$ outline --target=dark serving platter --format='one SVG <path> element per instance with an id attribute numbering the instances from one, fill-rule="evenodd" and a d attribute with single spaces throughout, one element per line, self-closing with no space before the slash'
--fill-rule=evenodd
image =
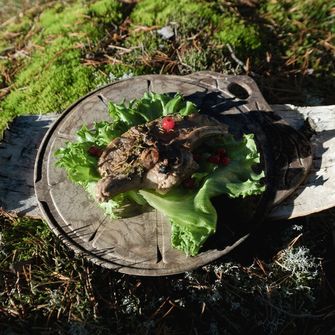
<path id="1" fill-rule="evenodd" d="M 39 205 L 44 217 L 54 233 L 70 247 L 88 259 L 102 266 L 129 274 L 159 276 L 185 272 L 206 264 L 228 253 L 246 239 L 264 220 L 268 212 L 291 194 L 305 178 L 310 168 L 312 161 L 310 145 L 303 135 L 291 127 L 271 111 L 254 81 L 249 76 L 230 76 L 209 72 L 201 72 L 186 76 L 148 75 L 114 82 L 87 95 L 68 108 L 51 127 L 40 146 L 35 167 L 35 189 Z M 155 210 L 130 218 L 115 220 L 108 217 L 85 192 L 81 187 L 69 181 L 64 170 L 56 167 L 54 153 L 68 141 L 73 140 L 78 129 L 84 124 L 91 126 L 96 121 L 108 120 L 106 101 L 120 102 L 142 97 L 148 91 L 160 93 L 169 93 L 180 92 L 186 99 L 196 103 L 201 110 L 227 124 L 230 132 L 237 138 L 244 133 L 253 133 L 261 156 L 261 164 L 256 168 L 265 170 L 266 191 L 261 196 L 233 200 L 223 197 L 212 199 L 218 211 L 217 233 L 207 241 L 202 251 L 196 257 L 189 257 L 180 251 L 172 248 L 170 242 L 171 227 L 167 219 Z"/>

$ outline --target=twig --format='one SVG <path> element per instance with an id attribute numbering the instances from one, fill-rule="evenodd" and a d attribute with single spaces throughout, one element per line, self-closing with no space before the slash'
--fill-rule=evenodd
<path id="1" fill-rule="evenodd" d="M 7 59 L 7 56 L 6 55 L 11 52 L 14 51 L 15 51 L 15 47 L 8 47 L 0 51 L 0 55 L 2 59 Z"/>
<path id="2" fill-rule="evenodd" d="M 256 261 L 255 261 L 258 266 L 261 270 L 266 277 L 267 275 L 267 273 L 264 266 L 262 261 L 260 259 L 256 259 Z"/>
<path id="3" fill-rule="evenodd" d="M 186 40 L 195 40 L 197 37 L 198 39 L 198 37 L 200 34 L 200 32 L 199 32 L 194 35 L 190 37 L 186 38 Z"/>
<path id="4" fill-rule="evenodd" d="M 293 239 L 289 244 L 287 248 L 287 249 L 291 249 L 303 235 L 302 233 L 300 234 Z"/>
<path id="5" fill-rule="evenodd" d="M 149 318 L 149 319 L 153 319 L 162 309 L 167 302 L 168 302 L 170 298 L 168 296 L 161 304 L 157 309 Z"/>
<path id="6" fill-rule="evenodd" d="M 109 63 L 114 64 L 124 64 L 121 60 L 117 59 L 106 54 L 103 55 L 111 62 L 107 62 Z"/>
<path id="7" fill-rule="evenodd" d="M 252 75 L 253 76 L 257 76 L 257 74 L 252 71 L 250 71 L 247 65 L 236 56 L 234 51 L 232 47 L 228 42 L 227 44 L 226 44 L 229 51 L 232 59 L 239 65 L 243 68 L 245 72 Z"/>
<path id="8" fill-rule="evenodd" d="M 171 313 L 171 312 L 175 307 L 175 305 L 172 305 L 169 309 L 162 317 L 163 320 L 165 317 Z"/>
<path id="9" fill-rule="evenodd" d="M 140 25 L 136 26 L 133 30 L 133 32 L 137 33 L 138 32 L 146 32 L 150 31 L 157 30 L 161 27 L 157 25 L 155 25 L 150 27 L 146 26 L 141 26 Z"/>
<path id="10" fill-rule="evenodd" d="M 0 312 L 6 314 L 8 314 L 12 316 L 17 317 L 21 314 L 20 313 L 14 310 L 9 308 L 5 308 L 0 306 Z"/>
<path id="11" fill-rule="evenodd" d="M 179 53 L 177 49 L 176 52 L 176 53 L 180 64 L 185 67 L 191 70 L 192 71 L 194 71 L 194 68 L 191 66 L 183 62 Z"/>
<path id="12" fill-rule="evenodd" d="M 134 48 L 135 47 L 131 48 L 126 48 L 119 46 L 110 44 L 109 43 L 108 48 L 112 49 L 116 49 L 129 53 L 127 52 L 131 52 Z M 136 47 L 139 48 L 141 47 Z"/>
<path id="13" fill-rule="evenodd" d="M 238 58 L 237 57 L 234 52 L 230 44 L 227 44 L 227 47 L 231 55 L 231 56 L 235 62 L 239 65 L 243 67 L 244 70 L 246 70 L 246 67 L 244 63 Z"/>
<path id="14" fill-rule="evenodd" d="M 0 89 L 0 99 L 4 97 L 8 94 L 10 93 L 11 89 L 13 86 L 13 85 L 6 87 L 2 89 Z"/>
<path id="15" fill-rule="evenodd" d="M 1 207 L 0 208 L 0 217 L 4 217 L 8 219 L 8 220 L 12 222 L 16 220 L 18 216 L 17 215 L 6 211 Z"/>

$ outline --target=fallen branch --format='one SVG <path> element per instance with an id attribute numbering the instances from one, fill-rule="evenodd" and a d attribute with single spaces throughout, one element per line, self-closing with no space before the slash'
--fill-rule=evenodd
<path id="1" fill-rule="evenodd" d="M 256 76 L 257 78 L 257 74 L 252 71 L 251 72 L 248 65 L 247 65 L 237 57 L 232 47 L 228 42 L 227 44 L 226 44 L 229 51 L 232 59 L 239 65 L 243 68 L 246 73 L 249 74 L 254 77 Z"/>

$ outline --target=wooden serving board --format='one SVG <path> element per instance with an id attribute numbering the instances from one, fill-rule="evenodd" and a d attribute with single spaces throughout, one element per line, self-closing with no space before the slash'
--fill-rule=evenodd
<path id="1" fill-rule="evenodd" d="M 123 98 L 130 99 L 141 97 L 145 91 L 164 92 L 181 92 L 198 104 L 208 97 L 213 107 L 227 110 L 236 109 L 237 113 L 257 110 L 271 113 L 271 109 L 266 103 L 252 80 L 247 77 L 229 77 L 214 73 L 202 72 L 187 77 L 167 76 L 144 76 L 114 83 L 88 95 L 73 105 L 61 116 L 25 117 L 17 118 L 5 135 L 4 141 L 0 145 L 0 205 L 4 210 L 37 218 L 41 217 L 41 213 L 55 233 L 70 247 L 96 263 L 126 273 L 144 275 L 161 275 L 172 274 L 190 270 L 218 258 L 227 253 L 244 240 L 252 229 L 236 231 L 219 249 L 216 244 L 195 257 L 188 257 L 170 247 L 170 224 L 158 213 L 154 211 L 130 219 L 112 220 L 104 215 L 92 200 L 88 198 L 81 188 L 69 182 L 63 170 L 55 168 L 53 153 L 67 141 L 75 138 L 75 132 L 84 123 L 89 125 L 96 121 L 103 120 L 107 118 L 105 100 L 120 102 Z M 296 129 L 300 129 L 307 117 L 316 122 L 316 133 L 312 138 L 312 147 L 314 155 L 313 166 L 304 185 L 282 203 L 279 202 L 290 194 L 293 188 L 281 189 L 276 184 L 271 205 L 258 198 L 259 207 L 253 210 L 256 217 L 262 215 L 262 205 L 271 219 L 298 217 L 335 206 L 335 198 L 330 191 L 334 184 L 334 134 L 335 130 L 334 107 L 306 108 L 298 108 L 291 106 L 273 106 L 273 110 Z M 54 122 L 40 148 L 34 177 L 32 167 L 37 148 L 46 130 Z M 299 163 L 307 174 L 309 156 L 305 155 Z M 33 193 L 34 180 L 38 201 Z M 230 85 L 235 82 L 243 84 L 235 87 Z M 315 202 L 314 196 L 321 200 Z"/>

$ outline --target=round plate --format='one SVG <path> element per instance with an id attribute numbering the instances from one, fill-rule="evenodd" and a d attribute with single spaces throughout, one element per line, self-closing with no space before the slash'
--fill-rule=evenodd
<path id="1" fill-rule="evenodd" d="M 282 148 L 277 148 L 280 141 L 274 131 L 278 125 L 287 127 L 283 122 L 274 116 L 252 79 L 245 76 L 226 76 L 215 73 L 202 72 L 183 77 L 175 76 L 151 75 L 122 80 L 98 89 L 79 100 L 65 111 L 50 129 L 42 143 L 36 160 L 35 173 L 35 189 L 40 208 L 51 229 L 70 247 L 97 264 L 129 274 L 157 276 L 174 274 L 191 270 L 214 260 L 229 252 L 247 238 L 248 234 L 262 221 L 269 209 L 287 196 L 303 178 L 308 168 L 308 154 L 298 157 L 295 153 L 289 160 L 281 154 Z M 95 121 L 110 120 L 107 112 L 106 101 L 120 102 L 142 97 L 148 91 L 160 93 L 180 92 L 186 99 L 194 102 L 203 111 L 227 124 L 231 133 L 238 137 L 245 133 L 254 133 L 257 145 L 261 153 L 262 167 L 266 173 L 266 191 L 262 196 L 244 200 L 214 199 L 214 203 L 225 203 L 228 210 L 218 211 L 219 218 L 216 234 L 207 241 L 200 255 L 189 257 L 182 252 L 171 247 L 170 239 L 171 227 L 167 219 L 155 210 L 135 217 L 117 220 L 109 219 L 81 187 L 69 181 L 64 170 L 56 167 L 54 153 L 68 141 L 74 140 L 77 131 L 84 123 L 91 127 Z M 294 175 L 295 180 L 292 185 L 283 185 L 282 181 L 289 165 L 298 160 L 303 171 Z"/>

